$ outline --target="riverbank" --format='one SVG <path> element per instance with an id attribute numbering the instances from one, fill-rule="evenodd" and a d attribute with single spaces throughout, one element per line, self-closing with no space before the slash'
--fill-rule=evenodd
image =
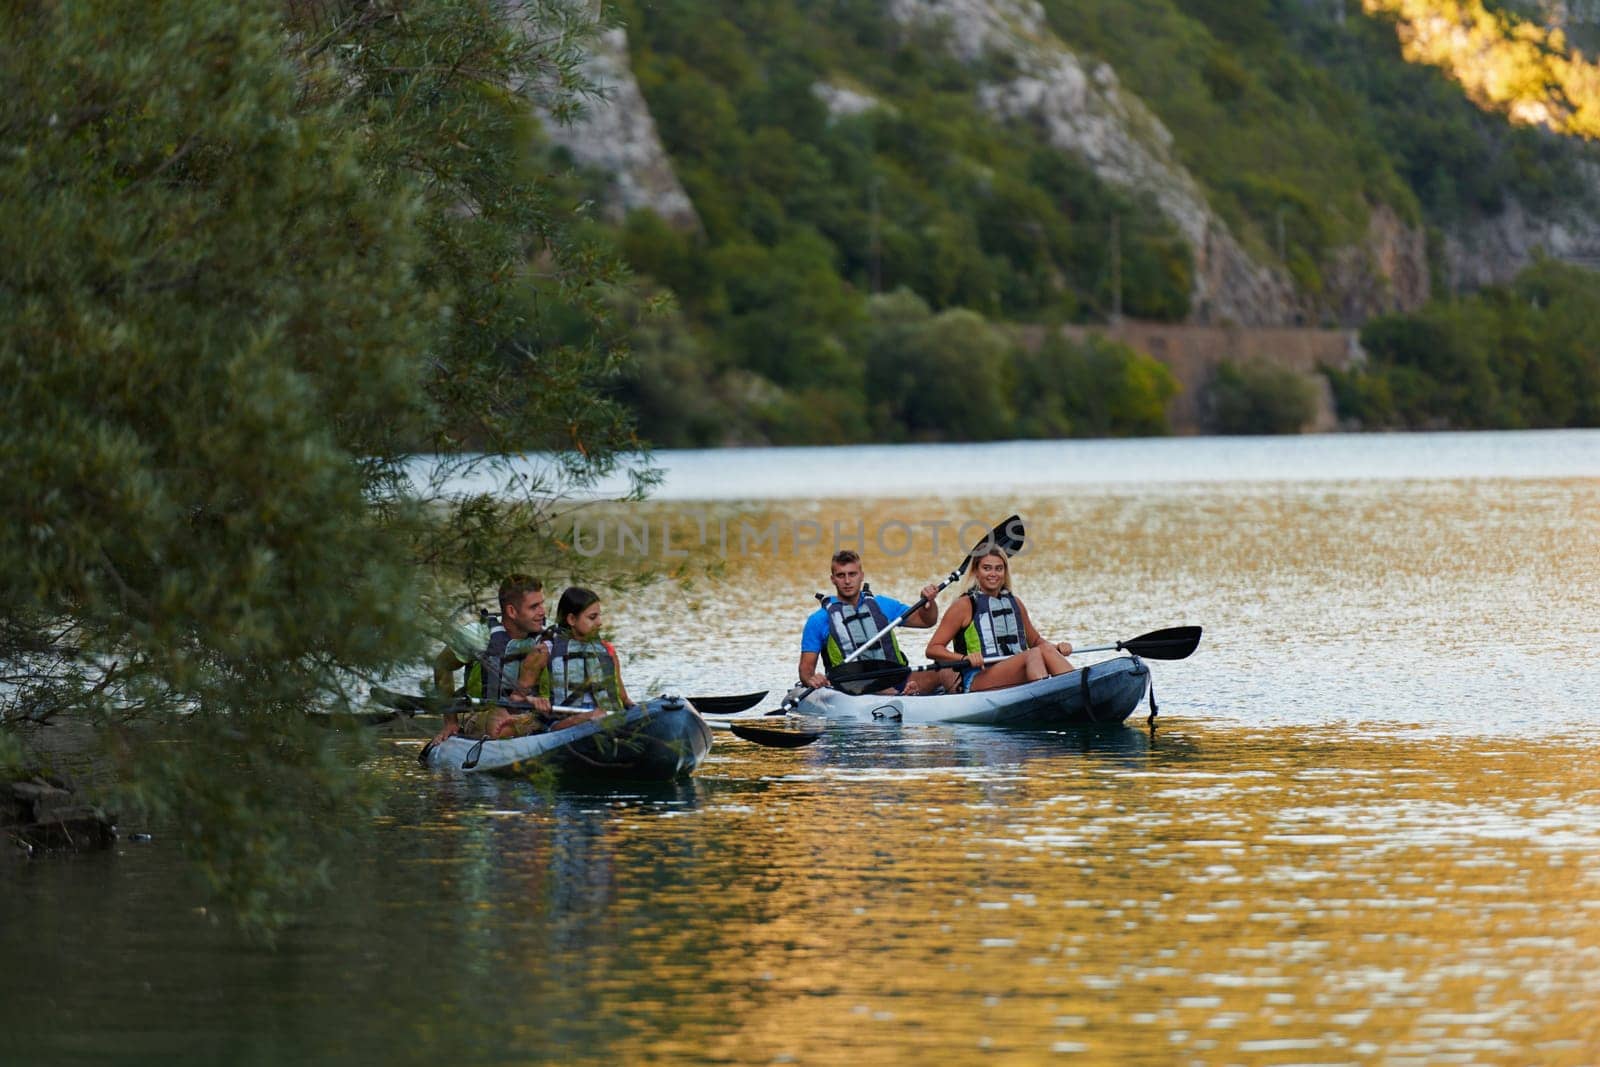
<path id="1" fill-rule="evenodd" d="M 72 779 L 62 775 L 37 773 L 18 780 L 0 783 L 0 862 L 22 859 L 45 851 L 87 851 L 109 848 L 116 840 L 115 817 L 83 799 Z"/>

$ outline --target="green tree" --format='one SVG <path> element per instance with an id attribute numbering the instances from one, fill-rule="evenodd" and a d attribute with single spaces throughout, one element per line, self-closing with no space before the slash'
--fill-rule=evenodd
<path id="1" fill-rule="evenodd" d="M 1578 427 L 1600 425 L 1600 333 L 1591 310 L 1600 298 L 1600 272 L 1542 259 L 1523 271 L 1509 286 L 1490 287 L 1464 299 L 1436 301 L 1415 314 L 1385 316 L 1366 324 L 1361 341 L 1370 358 L 1364 365 L 1341 371 L 1327 370 L 1341 417 L 1366 427 L 1459 428 Z"/>
<path id="2" fill-rule="evenodd" d="M 1024 348 L 1016 357 L 1016 404 L 1019 414 L 1018 435 L 1048 437 L 1073 436 L 1160 436 L 1170 432 L 1165 407 L 1180 389 L 1178 382 L 1163 364 L 1131 347 L 1095 334 L 1079 343 L 1052 333 L 1035 349 Z"/>
<path id="3" fill-rule="evenodd" d="M 1524 386 L 1542 417 L 1530 420 L 1530 425 L 1585 427 L 1600 426 L 1600 321 L 1592 312 L 1600 298 L 1600 273 L 1549 260 L 1539 260 L 1520 274 L 1511 287 L 1519 307 L 1527 309 L 1537 340 L 1526 349 L 1534 362 Z"/>
<path id="4" fill-rule="evenodd" d="M 0 657 L 10 688 L 0 711 L 0 757 L 27 759 L 41 723 L 84 724 L 115 759 L 120 804 L 169 820 L 217 895 L 268 929 L 294 894 L 318 883 L 329 835 L 367 810 L 355 741 L 308 725 L 304 710 L 342 697 L 353 681 L 416 660 L 429 628 L 429 597 L 542 551 L 535 501 L 429 500 L 411 493 L 406 456 L 417 447 L 563 445 L 573 478 L 606 471 L 628 431 L 615 405 L 571 405 L 619 356 L 597 310 L 575 344 L 542 345 L 543 306 L 596 310 L 610 275 L 595 249 L 571 237 L 557 185 L 534 169 L 528 97 L 559 113 L 578 84 L 571 34 L 523 34 L 468 0 L 389 5 L 182 0 L 158 5 L 83 0 L 0 6 L 6 62 L 0 68 L 0 192 L 12 209 L 0 214 L 0 377 L 8 403 L 0 434 L 8 474 L 0 494 Z M 566 18 L 525 4 L 530 20 Z"/>
<path id="5" fill-rule="evenodd" d="M 1237 362 L 1226 360 L 1217 366 L 1206 395 L 1208 412 L 1207 427 L 1214 432 L 1225 434 L 1294 434 L 1302 431 L 1315 416 L 1317 384 L 1312 378 L 1283 367 L 1262 361 Z"/>
<path id="6" fill-rule="evenodd" d="M 913 440 L 987 440 L 1009 436 L 1014 416 L 1009 400 L 1009 347 L 1004 336 L 976 313 L 960 308 L 934 315 L 915 294 L 903 290 L 871 300 L 866 362 L 868 399 L 880 434 L 902 433 Z"/>

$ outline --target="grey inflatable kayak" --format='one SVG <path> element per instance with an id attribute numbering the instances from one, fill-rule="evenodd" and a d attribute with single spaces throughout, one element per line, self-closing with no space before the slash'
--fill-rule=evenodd
<path id="1" fill-rule="evenodd" d="M 454 736 L 424 750 L 423 763 L 432 768 L 471 774 L 486 773 L 516 777 L 542 768 L 554 770 L 564 777 L 609 778 L 632 780 L 669 780 L 693 773 L 710 749 L 713 734 L 693 705 L 677 696 L 660 696 L 616 714 L 568 728 L 516 738 L 481 740 Z"/>

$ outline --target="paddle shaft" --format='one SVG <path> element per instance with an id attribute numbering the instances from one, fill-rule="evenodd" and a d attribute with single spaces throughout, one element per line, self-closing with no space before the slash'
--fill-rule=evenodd
<path id="1" fill-rule="evenodd" d="M 764 717 L 752 717 L 749 723 L 727 719 L 717 720 L 702 716 L 702 721 L 712 728 L 725 729 L 746 740 L 771 747 L 790 748 L 803 747 L 820 738 L 820 731 L 802 731 L 766 725 L 770 720 L 762 721 Z M 595 709 L 586 709 L 552 704 L 551 711 L 562 714 L 591 714 Z M 511 707 L 526 706 L 513 704 L 502 701 L 491 702 L 478 699 L 473 702 L 483 707 L 492 704 Z"/>
<path id="2" fill-rule="evenodd" d="M 1125 641 L 1118 641 L 1110 644 L 1073 649 L 1071 654 L 1117 651 L 1127 651 L 1135 655 L 1150 659 L 1175 660 L 1186 658 L 1197 648 L 1203 629 L 1197 626 L 1180 626 L 1153 631 Z M 958 669 L 970 669 L 970 664 L 963 661 L 951 661 L 941 665 Z M 981 669 L 1013 657 L 1007 656 L 985 661 Z"/>
<path id="3" fill-rule="evenodd" d="M 514 702 L 507 700 L 489 701 L 478 698 L 460 698 L 465 701 L 467 706 L 484 707 L 495 706 L 532 712 L 536 710 L 530 704 Z M 567 715 L 588 714 L 596 710 L 602 710 L 595 708 L 583 708 L 551 704 L 550 711 L 555 713 Z"/>
<path id="4" fill-rule="evenodd" d="M 379 686 L 372 686 L 370 696 L 377 703 L 412 715 L 430 713 L 457 713 L 468 708 L 465 697 L 451 697 L 448 701 L 419 694 L 402 693 Z M 766 691 L 736 695 L 692 697 L 687 699 L 703 714 L 731 714 L 754 707 L 766 695 Z M 499 701 L 500 706 L 527 708 L 525 704 Z"/>
<path id="5" fill-rule="evenodd" d="M 820 730 L 813 731 L 795 730 L 769 725 L 771 720 L 763 716 L 751 716 L 749 722 L 726 719 L 718 720 L 702 716 L 702 721 L 713 728 L 728 730 L 744 740 L 769 747 L 796 748 L 811 744 L 822 736 Z M 551 711 L 562 714 L 589 714 L 598 709 L 586 709 L 552 704 Z M 499 706 L 522 707 L 527 706 L 498 701 L 493 703 Z M 477 705 L 488 706 L 492 702 L 469 698 Z"/>
<path id="6" fill-rule="evenodd" d="M 727 730 L 741 738 L 763 746 L 781 748 L 799 748 L 813 743 L 821 737 L 821 730 L 805 731 L 761 724 L 761 717 L 752 717 L 750 721 L 724 719 L 720 720 L 701 717 L 708 727 Z M 475 767 L 485 744 L 494 740 L 517 740 L 513 738 L 484 738 L 477 739 L 462 764 L 463 770 Z M 584 709 L 552 704 L 552 711 L 564 714 L 588 714 L 597 709 Z M 466 698 L 478 706 L 526 707 L 503 701 L 492 702 L 473 698 Z M 436 747 L 435 742 L 430 740 L 418 754 L 418 761 L 426 765 L 429 754 Z"/>

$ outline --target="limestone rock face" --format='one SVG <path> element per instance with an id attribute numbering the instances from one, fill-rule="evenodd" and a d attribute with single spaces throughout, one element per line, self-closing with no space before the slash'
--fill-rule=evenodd
<path id="1" fill-rule="evenodd" d="M 589 102 L 581 116 L 568 126 L 547 120 L 543 123 L 551 140 L 567 149 L 577 162 L 611 176 L 611 187 L 602 210 L 615 222 L 634 209 L 650 209 L 672 225 L 684 229 L 699 229 L 700 223 L 692 202 L 678 179 L 660 139 L 649 109 L 630 68 L 626 32 L 618 27 L 602 33 L 583 62 L 583 75 L 604 90 L 603 98 Z"/>
<path id="2" fill-rule="evenodd" d="M 1414 310 L 1426 303 L 1430 295 L 1430 277 L 1425 235 L 1416 227 L 1406 225 L 1386 204 L 1372 207 L 1364 242 L 1337 250 L 1324 270 L 1324 308 L 1338 323 L 1355 324 L 1379 314 Z"/>
<path id="3" fill-rule="evenodd" d="M 969 63 L 991 56 L 1006 57 L 1017 74 L 1009 80 L 981 87 L 980 104 L 999 118 L 1033 124 L 1050 145 L 1082 157 L 1106 183 L 1152 196 L 1162 213 L 1187 240 L 1194 256 L 1194 287 L 1191 295 L 1192 317 L 1199 322 L 1233 322 L 1246 325 L 1291 322 L 1301 315 L 1294 287 L 1284 271 L 1255 262 L 1208 204 L 1200 186 L 1172 155 L 1172 134 L 1138 99 L 1122 90 L 1114 72 L 1106 64 L 1084 62 L 1052 34 L 1037 0 L 886 0 L 890 17 L 903 26 L 944 27 L 950 49 Z"/>
<path id="4" fill-rule="evenodd" d="M 1444 247 L 1447 281 L 1453 291 L 1463 291 L 1506 282 L 1540 255 L 1600 269 L 1600 212 L 1590 205 L 1572 204 L 1551 215 L 1534 215 L 1515 200 L 1508 200 L 1504 209 L 1496 216 L 1454 228 L 1445 234 Z M 1585 187 L 1600 193 L 1600 165 L 1584 167 Z"/>
<path id="5" fill-rule="evenodd" d="M 846 118 L 884 107 L 883 103 L 876 97 L 859 92 L 853 89 L 824 82 L 820 82 L 812 86 L 812 93 L 824 104 L 832 118 Z"/>

